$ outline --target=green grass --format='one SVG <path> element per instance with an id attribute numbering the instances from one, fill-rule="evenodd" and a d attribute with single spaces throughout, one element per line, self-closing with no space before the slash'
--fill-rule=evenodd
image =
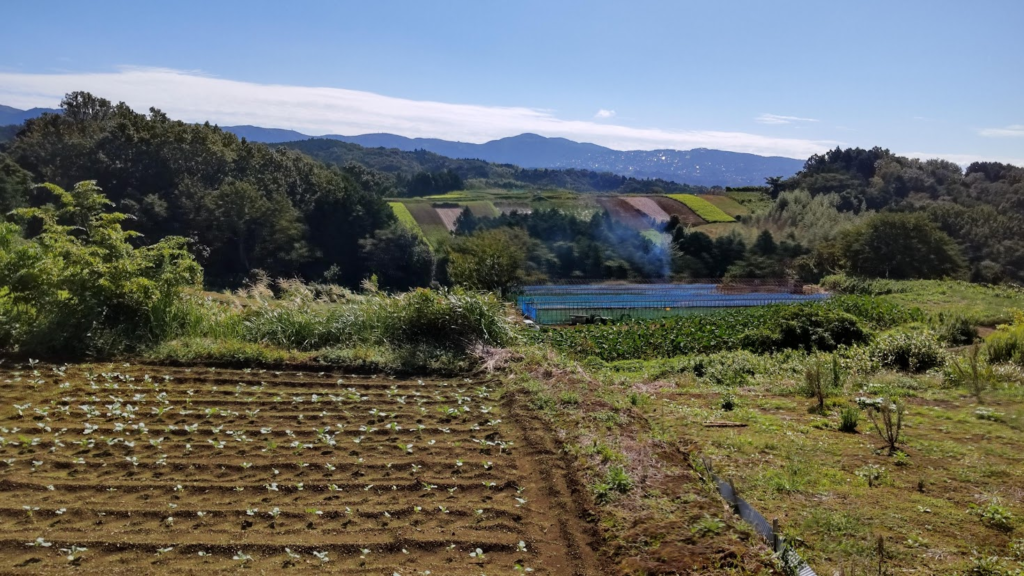
<path id="1" fill-rule="evenodd" d="M 826 288 L 842 292 L 872 295 L 884 294 L 889 300 L 903 305 L 917 307 L 932 316 L 956 314 L 964 316 L 978 325 L 989 326 L 1009 322 L 1012 318 L 1012 311 L 1016 309 L 1024 310 L 1024 290 L 1007 286 L 988 286 L 961 281 L 943 280 L 863 280 L 837 275 L 822 280 Z"/>
<path id="2" fill-rule="evenodd" d="M 718 223 L 735 222 L 734 218 L 715 205 L 701 197 L 689 194 L 669 194 L 668 197 L 683 203 L 708 223 Z"/>
<path id="3" fill-rule="evenodd" d="M 728 215 L 733 217 L 749 215 L 751 212 L 747 207 L 741 204 L 727 195 L 721 195 L 709 194 L 701 197 L 702 198 L 720 209 Z"/>
<path id="4" fill-rule="evenodd" d="M 773 204 L 772 199 L 766 194 L 758 192 L 727 192 L 726 195 L 747 208 L 752 213 L 760 213 L 769 210 Z"/>
<path id="5" fill-rule="evenodd" d="M 387 202 L 393 211 L 401 225 L 422 236 L 423 232 L 421 228 L 405 205 L 399 202 Z"/>
<path id="6" fill-rule="evenodd" d="M 408 201 L 403 204 L 416 222 L 431 245 L 436 246 L 451 236 L 442 219 L 430 202 L 420 201 Z"/>
<path id="7" fill-rule="evenodd" d="M 459 204 L 470 209 L 471 213 L 478 218 L 485 217 L 495 217 L 499 216 L 499 212 L 491 201 L 483 200 L 476 200 L 472 201 L 460 201 Z"/>
<path id="8" fill-rule="evenodd" d="M 642 235 L 653 243 L 659 246 L 666 246 L 670 237 L 666 234 L 653 229 L 648 229 L 640 233 Z"/>

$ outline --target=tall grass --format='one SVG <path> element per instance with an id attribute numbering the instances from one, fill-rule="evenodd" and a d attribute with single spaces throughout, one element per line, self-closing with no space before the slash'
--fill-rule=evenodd
<path id="1" fill-rule="evenodd" d="M 152 310 L 155 342 L 161 342 L 179 338 L 219 339 L 271 346 L 289 350 L 308 351 L 336 348 L 376 347 L 395 350 L 416 348 L 421 356 L 424 350 L 434 350 L 438 353 L 463 353 L 476 344 L 503 346 L 510 344 L 515 337 L 512 325 L 506 314 L 505 304 L 492 295 L 472 293 L 459 290 L 435 290 L 420 289 L 407 293 L 392 295 L 376 291 L 360 296 L 292 281 L 278 283 L 274 288 L 262 281 L 240 292 L 235 298 L 222 302 L 193 295 L 159 302 Z"/>
<path id="2" fill-rule="evenodd" d="M 1017 311 L 1014 316 L 1014 320 L 1012 324 L 1001 326 L 992 334 L 988 338 L 986 342 L 986 351 L 989 361 L 993 363 L 1012 362 L 1024 367 L 1024 312 Z"/>

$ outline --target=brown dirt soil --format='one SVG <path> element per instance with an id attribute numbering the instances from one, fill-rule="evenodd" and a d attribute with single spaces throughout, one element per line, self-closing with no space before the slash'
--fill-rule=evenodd
<path id="1" fill-rule="evenodd" d="M 636 230 L 641 231 L 648 230 L 652 228 L 651 222 L 646 218 L 644 213 L 622 198 L 616 197 L 604 197 L 597 199 L 598 204 L 603 208 L 608 211 L 612 218 L 617 221 Z"/>
<path id="2" fill-rule="evenodd" d="M 458 218 L 466 208 L 462 207 L 450 208 L 443 207 L 439 207 L 434 209 L 440 217 L 448 231 L 454 231 L 456 227 L 456 222 Z"/>
<path id="3" fill-rule="evenodd" d="M 670 219 L 670 215 L 661 208 L 652 198 L 644 197 L 623 197 L 623 199 L 635 208 L 639 210 L 658 223 L 665 223 Z"/>
<path id="4" fill-rule="evenodd" d="M 513 574 L 516 563 L 539 574 L 580 575 L 600 574 L 590 547 L 594 536 L 582 519 L 575 482 L 546 431 L 508 402 L 499 401 L 488 383 L 459 378 L 446 381 L 353 377 L 330 373 L 113 365 L 102 364 L 0 370 L 0 574 L 90 573 L 119 574 L 211 574 L 246 570 L 251 573 L 424 574 L 446 575 Z M 70 546 L 87 547 L 76 561 L 67 560 Z M 327 553 L 324 562 L 313 553 Z"/>
<path id="5" fill-rule="evenodd" d="M 707 223 L 688 207 L 683 203 L 667 197 L 658 196 L 650 198 L 663 210 L 668 214 L 677 216 L 682 224 L 686 225 L 697 226 Z"/>

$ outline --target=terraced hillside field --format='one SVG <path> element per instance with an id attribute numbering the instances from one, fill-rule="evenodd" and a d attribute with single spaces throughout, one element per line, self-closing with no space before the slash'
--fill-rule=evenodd
<path id="1" fill-rule="evenodd" d="M 460 379 L 440 381 L 376 379 L 333 374 L 117 365 L 7 368 L 0 377 L 0 574 L 66 573 L 113 574 L 211 574 L 247 568 L 249 573 L 424 574 L 447 575 L 512 574 L 528 568 L 538 574 L 596 574 L 562 466 L 545 434 L 494 395 L 491 382 Z"/>
<path id="2" fill-rule="evenodd" d="M 702 196 L 703 199 L 715 206 L 731 217 L 745 216 L 750 214 L 750 210 L 729 196 L 723 195 L 707 194 Z"/>

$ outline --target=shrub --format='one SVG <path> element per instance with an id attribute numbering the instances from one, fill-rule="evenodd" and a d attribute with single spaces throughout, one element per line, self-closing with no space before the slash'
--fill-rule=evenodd
<path id="1" fill-rule="evenodd" d="M 595 498 L 598 503 L 608 503 L 617 494 L 623 494 L 627 493 L 632 489 L 633 485 L 632 481 L 625 469 L 620 466 L 611 466 L 608 471 L 603 481 L 598 483 L 594 486 Z"/>
<path id="2" fill-rule="evenodd" d="M 775 321 L 772 325 L 749 331 L 741 339 L 741 346 L 756 352 L 770 352 L 787 349 L 791 349 L 832 351 L 840 346 L 857 344 L 865 341 L 867 336 L 855 317 L 844 312 L 813 306 L 788 306 L 777 310 Z"/>
<path id="3" fill-rule="evenodd" d="M 691 528 L 691 533 L 696 536 L 700 537 L 705 536 L 713 536 L 718 534 L 726 527 L 726 523 L 718 518 L 714 518 L 706 514 L 702 518 L 695 523 Z"/>
<path id="4" fill-rule="evenodd" d="M 969 511 L 979 516 L 981 522 L 987 526 L 1001 531 L 1008 532 L 1012 531 L 1014 527 L 1014 518 L 1011 512 L 997 501 L 992 501 L 983 506 L 971 504 Z"/>
<path id="5" fill-rule="evenodd" d="M 827 276 L 821 279 L 819 285 L 826 290 L 845 294 L 868 295 L 875 296 L 902 293 L 909 291 L 909 285 L 894 280 L 861 278 L 841 273 Z"/>
<path id="6" fill-rule="evenodd" d="M 735 409 L 737 405 L 737 400 L 734 394 L 727 392 L 722 396 L 720 405 L 723 411 L 731 411 Z"/>
<path id="7" fill-rule="evenodd" d="M 990 362 L 994 363 L 1011 362 L 1024 366 L 1024 313 L 1018 311 L 1012 324 L 1001 326 L 987 338 L 985 349 Z"/>
<path id="8" fill-rule="evenodd" d="M 370 345 L 400 348 L 431 347 L 439 350 L 464 351 L 476 342 L 501 347 L 515 340 L 511 324 L 505 315 L 504 305 L 492 295 L 468 293 L 461 290 L 438 290 L 419 289 L 399 295 L 389 295 L 378 292 L 347 304 L 320 304 L 302 298 L 288 302 L 268 301 L 242 312 L 243 333 L 246 340 L 305 350 L 339 346 Z"/>
<path id="9" fill-rule="evenodd" d="M 651 397 L 641 392 L 632 391 L 627 394 L 627 399 L 632 406 L 638 408 L 643 408 L 649 405 L 651 401 Z"/>
<path id="10" fill-rule="evenodd" d="M 817 400 L 817 413 L 823 413 L 825 408 L 825 400 L 833 391 L 842 387 L 842 378 L 837 356 L 832 356 L 828 372 L 822 362 L 815 360 L 805 371 L 804 378 L 805 394 Z"/>
<path id="11" fill-rule="evenodd" d="M 886 479 L 886 473 L 885 468 L 876 464 L 868 464 L 856 470 L 855 474 L 866 482 L 870 488 L 884 483 Z"/>
<path id="12" fill-rule="evenodd" d="M 954 313 L 952 314 L 940 314 L 938 318 L 936 335 L 939 340 L 951 346 L 959 346 L 968 345 L 974 343 L 978 337 L 978 333 L 976 329 L 968 318 L 961 314 Z"/>
<path id="13" fill-rule="evenodd" d="M 103 355 L 147 345 L 168 328 L 159 326 L 157 310 L 173 307 L 183 296 L 186 288 L 200 286 L 203 271 L 186 249 L 187 239 L 169 236 L 152 245 L 135 248 L 132 242 L 139 234 L 121 229 L 121 222 L 128 218 L 124 214 L 103 212 L 111 204 L 93 182 L 78 182 L 70 192 L 51 184 L 42 186 L 56 197 L 56 202 L 42 207 L 15 210 L 12 214 L 27 226 L 42 229 L 36 236 L 24 238 L 18 225 L 0 223 L 0 316 L 5 328 L 0 330 L 0 345 L 26 353 L 63 355 L 96 354 Z"/>
<path id="14" fill-rule="evenodd" d="M 913 372 L 922 372 L 942 365 L 945 360 L 945 352 L 931 333 L 925 329 L 908 328 L 889 332 L 878 337 L 871 347 L 871 357 L 883 367 Z"/>
<path id="15" fill-rule="evenodd" d="M 901 435 L 905 406 L 901 401 L 892 402 L 885 398 L 877 408 L 868 411 L 869 417 L 878 435 L 886 444 L 890 455 L 897 451 L 897 446 L 901 441 Z"/>
<path id="16" fill-rule="evenodd" d="M 965 358 L 954 358 L 948 363 L 947 368 L 946 380 L 952 384 L 965 386 L 980 404 L 982 400 L 982 394 L 987 389 L 994 377 L 991 366 L 982 361 L 979 344 L 974 344 L 969 349 Z"/>
<path id="17" fill-rule="evenodd" d="M 913 307 L 908 308 L 885 298 L 869 296 L 840 296 L 830 298 L 821 305 L 825 308 L 850 314 L 871 327 L 878 330 L 887 330 L 905 324 L 925 321 L 925 315 L 919 308 Z"/>
<path id="18" fill-rule="evenodd" d="M 860 411 L 857 407 L 849 406 L 843 409 L 840 414 L 840 423 L 839 430 L 848 433 L 853 433 L 857 432 L 857 428 L 859 423 Z"/>
<path id="19" fill-rule="evenodd" d="M 632 488 L 633 484 L 631 479 L 622 466 L 613 466 L 609 468 L 606 478 L 606 482 L 614 491 L 625 494 L 629 492 Z"/>

